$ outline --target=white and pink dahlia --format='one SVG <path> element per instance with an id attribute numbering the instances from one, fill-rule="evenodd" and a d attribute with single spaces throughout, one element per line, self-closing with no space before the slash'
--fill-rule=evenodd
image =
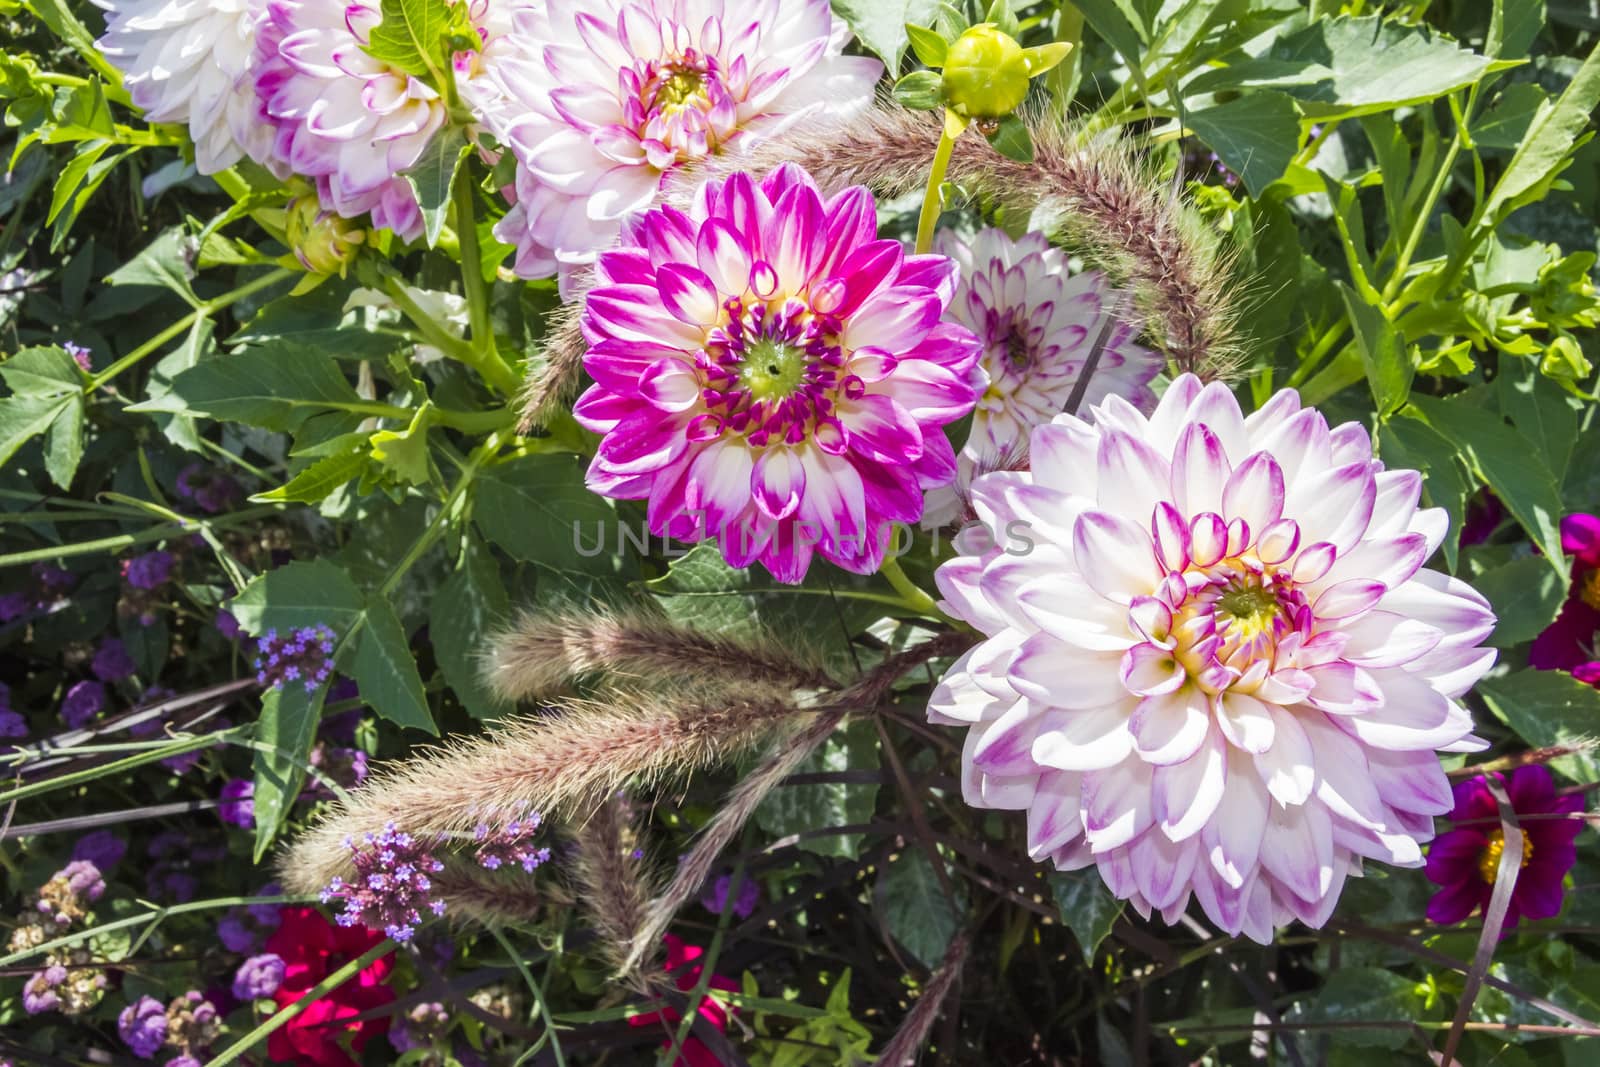
<path id="1" fill-rule="evenodd" d="M 423 79 L 389 66 L 366 52 L 370 34 L 382 22 L 378 0 L 361 3 L 322 2 L 318 0 L 265 0 L 266 17 L 258 33 L 256 85 L 265 119 L 275 128 L 274 155 L 292 171 L 316 179 L 321 203 L 347 219 L 370 213 L 374 224 L 391 229 L 410 241 L 422 234 L 422 216 L 410 185 L 400 176 L 419 163 L 433 138 L 449 120 L 447 100 Z M 488 50 L 509 27 L 512 9 L 530 0 L 460 0 L 467 3 L 469 20 Z M 461 89 L 482 75 L 481 52 L 456 55 L 452 75 Z"/>
<path id="2" fill-rule="evenodd" d="M 511 54 L 464 94 L 488 129 L 515 155 L 518 165 L 511 194 L 515 203 L 496 233 L 516 248 L 515 269 L 526 278 L 568 273 L 574 265 L 587 263 L 616 236 L 623 218 L 650 205 L 665 175 L 682 164 L 739 146 L 816 111 L 849 115 L 869 108 L 883 66 L 875 60 L 841 54 L 850 33 L 825 0 L 550 0 L 516 13 Z"/>
<path id="3" fill-rule="evenodd" d="M 881 566 L 892 522 L 914 522 L 922 512 L 923 491 L 955 477 L 954 452 L 940 428 L 972 410 L 978 342 L 964 326 L 940 321 L 955 288 L 955 265 L 943 255 L 907 255 L 899 241 L 876 239 L 876 206 L 868 190 L 854 186 L 824 201 L 806 172 L 787 164 L 758 183 L 745 174 L 701 185 L 688 212 L 661 206 L 628 221 L 616 246 L 600 255 L 581 321 L 590 347 L 583 364 L 595 382 L 574 409 L 582 426 L 604 435 L 587 477 L 592 490 L 617 498 L 646 499 L 651 532 L 688 542 L 716 536 L 726 562 L 740 568 L 758 560 L 782 582 L 799 582 L 815 553 L 851 571 L 868 574 Z"/>
<path id="4" fill-rule="evenodd" d="M 269 159 L 274 131 L 259 118 L 252 72 L 256 28 L 264 13 L 263 0 L 94 0 L 107 14 L 106 32 L 96 44 L 122 73 L 130 97 L 152 122 L 186 125 L 194 145 L 196 168 L 205 175 L 224 170 L 246 157 L 263 161 Z"/>
<path id="5" fill-rule="evenodd" d="M 969 727 L 963 754 L 964 797 L 976 807 L 1026 810 L 1030 854 L 1067 870 L 1095 864 L 1113 893 L 1174 922 L 1193 895 L 1216 925 L 1263 942 L 1291 918 L 1321 926 L 1365 857 L 1412 868 L 1453 796 L 1435 752 L 1479 748 L 1468 713 L 1457 701 L 1494 662 L 1495 652 L 1478 646 L 1495 624 L 1487 602 L 1461 581 L 1421 567 L 1448 532 L 1443 510 L 1418 510 L 1421 476 L 1374 461 L 1368 434 L 1354 422 L 1333 429 L 1287 389 L 1247 418 L 1226 388 L 1185 375 L 1174 382 L 1149 418 L 1116 396 L 1099 405 L 1091 422 L 1063 414 L 1031 435 L 1032 471 L 987 473 L 971 487 L 979 518 L 1010 547 L 956 558 L 937 572 L 948 609 L 988 636 L 949 670 L 930 703 L 932 722 Z"/>
<path id="6" fill-rule="evenodd" d="M 999 229 L 985 228 L 967 241 L 946 230 L 940 234 L 935 248 L 961 265 L 961 282 L 947 317 L 972 329 L 985 348 L 980 363 L 988 381 L 976 407 L 969 436 L 958 456 L 958 477 L 953 486 L 930 493 L 925 524 L 943 525 L 959 518 L 970 481 L 985 471 L 1025 465 L 1030 432 L 1064 410 L 1112 307 L 1114 291 L 1104 273 L 1091 270 L 1071 275 L 1065 254 L 1036 232 L 1015 240 Z M 1146 411 L 1156 402 L 1149 384 L 1165 365 L 1161 355 L 1134 343 L 1134 327 L 1119 318 L 1111 328 L 1081 400 L 1082 410 L 1115 394 Z"/>

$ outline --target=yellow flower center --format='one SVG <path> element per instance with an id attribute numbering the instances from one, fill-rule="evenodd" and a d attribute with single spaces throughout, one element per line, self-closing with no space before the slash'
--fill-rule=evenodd
<path id="1" fill-rule="evenodd" d="M 1581 576 L 1578 583 L 1578 591 L 1581 600 L 1593 608 L 1600 609 L 1600 569 L 1590 569 Z"/>
<path id="2" fill-rule="evenodd" d="M 1489 839 L 1480 857 L 1479 870 L 1485 881 L 1491 886 L 1496 882 L 1501 858 L 1504 851 L 1504 835 L 1502 829 L 1495 829 L 1488 835 Z M 1531 861 L 1533 849 L 1531 840 L 1524 834 L 1523 841 L 1523 851 L 1520 864 L 1520 868 L 1526 868 Z"/>
<path id="3" fill-rule="evenodd" d="M 751 344 L 739 369 L 740 382 L 756 400 L 781 400 L 794 394 L 802 383 L 808 362 L 805 350 L 764 337 Z"/>
<path id="4" fill-rule="evenodd" d="M 659 81 L 655 94 L 655 104 L 664 111 L 676 111 L 692 104 L 702 104 L 706 102 L 705 79 L 702 71 L 689 67 L 676 66 L 666 68 L 671 72 Z"/>

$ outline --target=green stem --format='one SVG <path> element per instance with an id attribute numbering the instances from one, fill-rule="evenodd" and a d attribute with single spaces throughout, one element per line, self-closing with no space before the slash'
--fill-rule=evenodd
<path id="1" fill-rule="evenodd" d="M 164 748 L 140 753 L 119 760 L 22 786 L 0 793 L 0 803 L 10 803 L 114 774 L 165 758 L 217 744 L 221 736 L 232 731 L 218 731 L 214 733 L 199 735 L 187 740 L 176 742 Z M 234 727 L 233 731 L 243 731 L 250 727 Z"/>
<path id="2" fill-rule="evenodd" d="M 291 272 L 276 268 L 235 289 L 202 302 L 189 314 L 179 319 L 92 378 L 85 389 L 85 393 L 92 393 L 114 378 L 192 327 L 198 319 L 208 317 L 251 295 L 291 277 Z"/>
<path id="3" fill-rule="evenodd" d="M 1400 252 L 1389 281 L 1380 295 L 1385 304 L 1391 303 L 1399 292 L 1407 269 L 1426 229 L 1431 213 L 1449 180 L 1454 163 L 1463 145 L 1459 125 L 1425 199 L 1419 209 L 1412 227 Z"/>
<path id="4" fill-rule="evenodd" d="M 930 596 L 907 577 L 894 556 L 886 556 L 879 571 L 899 595 L 905 607 L 921 615 L 936 618 L 942 618 L 943 614 Z"/>
<path id="5" fill-rule="evenodd" d="M 915 253 L 925 254 L 931 251 L 937 222 L 942 208 L 941 189 L 956 140 L 965 129 L 966 122 L 951 111 L 946 110 L 940 139 L 933 160 L 919 218 L 916 236 Z"/>
<path id="6" fill-rule="evenodd" d="M 667 1059 L 671 1064 L 679 1062 L 679 1054 L 689 1037 L 702 1005 L 710 990 L 710 983 L 734 909 L 731 903 L 736 900 L 746 874 L 742 858 L 735 866 L 730 879 L 729 887 L 713 938 L 702 960 L 700 974 L 690 994 Z"/>
<path id="7" fill-rule="evenodd" d="M 379 597 L 387 597 L 399 583 L 403 576 L 450 527 L 457 507 L 465 495 L 479 468 L 497 453 L 501 445 L 500 434 L 495 432 L 472 455 L 458 480 L 429 525 L 413 544 L 379 589 Z"/>
<path id="8" fill-rule="evenodd" d="M 502 947 L 521 974 L 535 1003 L 537 1016 L 545 1022 L 545 1033 L 537 1043 L 525 1051 L 517 1062 L 518 1066 L 536 1054 L 548 1038 L 556 1067 L 566 1067 L 566 1061 L 557 1032 L 557 1026 L 549 1011 L 543 992 L 523 959 L 503 933 L 496 927 L 490 926 L 489 931 Z"/>
<path id="9" fill-rule="evenodd" d="M 27 564 L 59 558 L 120 551 L 131 546 L 197 532 L 206 527 L 229 526 L 281 511 L 278 505 L 268 505 L 239 511 L 201 522 L 193 520 L 164 524 L 130 534 L 119 535 L 66 545 L 60 545 L 8 554 L 0 556 L 0 568 Z"/>
<path id="10" fill-rule="evenodd" d="M 395 948 L 395 943 L 387 938 L 361 956 L 347 963 L 288 1006 L 276 1012 L 255 1028 L 208 1062 L 208 1067 L 221 1067 L 234 1062 L 270 1035 L 291 1021 L 317 1000 L 349 980 L 373 962 Z"/>
<path id="11" fill-rule="evenodd" d="M 1297 388 L 1316 370 L 1327 353 L 1341 340 L 1349 325 L 1347 319 L 1340 319 L 1325 331 L 1315 347 L 1302 360 L 1289 379 L 1287 385 L 1292 388 Z"/>
<path id="12" fill-rule="evenodd" d="M 495 390 L 506 396 L 515 396 L 521 385 L 520 378 L 499 354 L 492 327 L 490 299 L 483 275 L 482 258 L 478 240 L 470 164 L 462 163 L 452 191 L 455 228 L 459 242 L 463 287 L 468 307 L 473 365 Z"/>

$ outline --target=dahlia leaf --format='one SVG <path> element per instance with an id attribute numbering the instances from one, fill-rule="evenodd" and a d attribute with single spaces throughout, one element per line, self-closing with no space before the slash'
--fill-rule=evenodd
<path id="1" fill-rule="evenodd" d="M 421 160 L 402 176 L 414 191 L 423 216 L 426 241 L 430 248 L 436 245 L 449 211 L 452 188 L 458 172 L 470 148 L 464 132 L 455 126 L 433 138 Z"/>
<path id="2" fill-rule="evenodd" d="M 1497 617 L 1496 627 L 1486 643 L 1499 648 L 1509 648 L 1534 638 L 1555 619 L 1567 594 L 1567 584 L 1538 557 L 1524 557 L 1487 571 L 1473 578 L 1474 587 L 1491 601 Z"/>
<path id="3" fill-rule="evenodd" d="M 82 457 L 84 448 L 85 401 L 81 394 L 67 395 L 65 405 L 47 429 L 45 439 L 45 467 L 52 481 L 63 490 L 68 489 Z"/>
<path id="4" fill-rule="evenodd" d="M 1336 283 L 1354 328 L 1354 335 L 1377 407 L 1380 420 L 1386 419 L 1404 405 L 1409 395 L 1415 368 L 1401 333 L 1385 316 L 1381 308 L 1359 298 L 1355 291 L 1342 283 Z"/>
<path id="5" fill-rule="evenodd" d="M 363 607 L 363 595 L 343 569 L 325 560 L 293 562 L 260 575 L 228 603 L 228 609 L 246 632 L 259 635 L 270 629 L 285 631 L 322 624 L 344 634 L 360 617 Z"/>
<path id="6" fill-rule="evenodd" d="M 876 807 L 879 785 L 841 780 L 791 786 L 771 791 L 757 809 L 755 819 L 763 831 L 780 836 L 869 822 Z M 872 771 L 880 766 L 879 743 L 876 728 L 869 722 L 861 719 L 835 732 L 797 768 L 797 773 L 842 775 L 851 771 Z M 802 839 L 796 847 L 820 855 L 854 859 L 859 855 L 862 833 L 838 833 Z"/>
<path id="7" fill-rule="evenodd" d="M 71 401 L 70 397 L 13 396 L 0 399 L 0 465 L 7 463 L 19 448 L 34 437 L 46 432 Z"/>
<path id="8" fill-rule="evenodd" d="M 451 19 L 450 4 L 445 0 L 381 0 L 381 22 L 372 30 L 365 51 L 374 58 L 408 74 L 420 77 L 438 77 L 440 70 L 448 70 L 447 57 L 443 55 L 443 37 Z"/>
<path id="9" fill-rule="evenodd" d="M 894 86 L 892 92 L 895 100 L 905 107 L 915 110 L 934 110 L 942 105 L 942 84 L 938 74 L 932 71 L 915 71 L 900 79 Z"/>
<path id="10" fill-rule="evenodd" d="M 898 72 L 909 41 L 906 27 L 908 23 L 926 25 L 932 22 L 937 4 L 928 0 L 834 0 L 832 6 L 835 12 L 847 22 L 855 35 L 865 47 L 882 58 L 891 74 Z"/>
<path id="11" fill-rule="evenodd" d="M 948 53 L 948 43 L 943 36 L 931 29 L 914 24 L 908 23 L 905 28 L 911 46 L 918 60 L 930 69 L 942 66 Z"/>
<path id="12" fill-rule="evenodd" d="M 108 283 L 117 286 L 157 286 L 174 292 L 192 306 L 198 307 L 200 302 L 189 283 L 194 275 L 192 257 L 198 246 L 181 226 L 174 226 L 162 232 L 133 259 L 107 276 Z"/>
<path id="13" fill-rule="evenodd" d="M 886 926 L 895 939 L 921 963 L 931 969 L 936 967 L 960 926 L 965 908 L 965 899 L 953 901 L 946 896 L 929 857 L 916 847 L 907 847 L 897 860 L 887 865 L 878 884 L 878 895 Z"/>
<path id="14" fill-rule="evenodd" d="M 285 484 L 275 489 L 250 496 L 252 502 L 292 502 L 310 504 L 319 503 L 365 470 L 369 458 L 365 451 L 353 450 L 319 458 L 299 472 Z"/>
<path id="15" fill-rule="evenodd" d="M 240 350 L 223 359 L 205 361 L 175 377 L 168 392 L 130 407 L 129 411 L 178 413 L 241 422 L 267 429 L 293 431 L 319 410 L 358 408 L 363 402 L 326 352 L 287 342 L 273 342 Z"/>
<path id="16" fill-rule="evenodd" d="M 485 537 L 508 551 L 515 558 L 557 570 L 604 575 L 615 573 L 618 553 L 612 551 L 621 533 L 616 513 L 608 501 L 585 489 L 581 462 L 571 455 L 529 455 L 498 464 L 479 475 L 474 520 Z"/>
<path id="17" fill-rule="evenodd" d="M 1600 729 L 1600 689 L 1580 681 L 1563 671 L 1526 669 L 1478 683 L 1477 690 L 1494 713 L 1531 746 L 1573 746 L 1579 751 L 1551 760 L 1551 766 L 1580 784 L 1600 781 L 1600 761 L 1588 745 Z"/>
<path id="18" fill-rule="evenodd" d="M 1454 444 L 1420 419 L 1403 417 L 1390 420 L 1380 428 L 1379 439 L 1386 462 L 1419 470 L 1425 474 L 1424 493 L 1429 505 L 1443 508 L 1449 517 L 1451 536 L 1447 536 L 1442 547 L 1448 568 L 1454 573 L 1458 562 L 1460 532 L 1463 524 L 1467 500 L 1476 486 L 1469 484 L 1465 458 Z"/>
<path id="19" fill-rule="evenodd" d="M 270 847 L 304 780 L 328 686 L 323 684 L 310 693 L 301 684 L 268 689 L 263 693 L 261 715 L 257 721 L 254 738 L 258 745 L 253 758 L 253 809 L 255 824 L 254 862 L 259 863 Z"/>
<path id="20" fill-rule="evenodd" d="M 1579 432 L 1582 404 L 1539 371 L 1530 360 L 1502 360 L 1497 378 L 1500 409 L 1520 431 L 1538 444 L 1549 468 L 1559 484 L 1563 480 Z"/>
<path id="21" fill-rule="evenodd" d="M 356 649 L 351 669 L 364 699 L 379 715 L 401 727 L 423 730 L 438 735 L 405 627 L 381 591 L 368 599 L 364 611 L 365 625 L 356 636 Z"/>
<path id="22" fill-rule="evenodd" d="M 1218 157 L 1229 170 L 1237 174 L 1253 197 L 1260 197 L 1269 185 L 1283 177 L 1295 155 L 1299 134 L 1298 114 L 1292 99 L 1281 93 L 1261 90 L 1218 105 L 1185 114 L 1183 121 Z"/>
<path id="23" fill-rule="evenodd" d="M 14 395 L 22 396 L 52 396 L 81 392 L 84 382 L 84 375 L 70 354 L 58 346 L 23 348 L 0 364 L 0 376 Z"/>
<path id="24" fill-rule="evenodd" d="M 1392 1024 L 1397 1020 L 1419 1020 L 1427 1017 L 1416 982 L 1381 967 L 1344 967 L 1331 972 L 1314 1000 L 1285 1015 L 1286 1023 L 1305 1021 L 1338 1023 L 1341 1041 L 1350 1045 L 1398 1050 L 1411 1040 L 1408 1029 L 1387 1025 L 1380 1028 L 1364 1029 L 1352 1024 L 1363 1022 Z"/>
<path id="25" fill-rule="evenodd" d="M 460 703 L 476 718 L 493 718 L 502 708 L 483 683 L 479 657 L 494 629 L 510 617 L 510 603 L 493 555 L 481 541 L 466 531 L 459 564 L 432 599 L 429 632 L 441 672 Z"/>
<path id="26" fill-rule="evenodd" d="M 1001 155 L 1018 162 L 1029 163 L 1033 161 L 1034 151 L 1032 140 L 1026 124 L 1017 115 L 1008 115 L 1000 121 L 994 134 L 988 137 L 989 143 Z"/>
<path id="27" fill-rule="evenodd" d="M 1080 946 L 1086 965 L 1092 965 L 1098 947 L 1110 933 L 1113 926 L 1123 911 L 1124 903 L 1116 898 L 1106 886 L 1097 869 L 1093 867 L 1071 872 L 1053 871 L 1048 878 L 1063 923 L 1072 931 Z"/>
<path id="28" fill-rule="evenodd" d="M 1591 115 L 1600 100 L 1600 45 L 1595 46 L 1560 96 L 1553 102 L 1544 102 L 1531 121 L 1528 132 L 1489 195 L 1480 213 L 1483 218 L 1492 220 L 1500 210 L 1530 202 L 1570 160 L 1571 154 L 1581 138 L 1586 139 Z"/>

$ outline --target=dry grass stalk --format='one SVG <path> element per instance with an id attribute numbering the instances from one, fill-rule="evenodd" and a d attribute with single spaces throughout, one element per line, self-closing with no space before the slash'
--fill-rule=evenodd
<path id="1" fill-rule="evenodd" d="M 624 784 L 678 777 L 762 745 L 800 712 L 789 702 L 775 697 L 705 701 L 659 694 L 614 694 L 604 701 L 571 701 L 562 713 L 535 717 L 427 752 L 380 771 L 291 847 L 280 864 L 284 884 L 292 892 L 313 893 L 336 875 L 348 875 L 349 850 L 344 839 L 394 822 L 415 835 L 470 831 L 480 822 L 498 823 L 534 810 L 548 818 L 587 813 Z"/>
<path id="2" fill-rule="evenodd" d="M 632 823 L 632 809 L 624 797 L 614 796 L 603 801 L 575 833 L 577 846 L 569 870 L 598 935 L 600 948 L 609 963 L 620 971 L 623 967 L 625 949 L 636 942 L 645 923 L 648 903 L 655 890 L 646 870 L 641 851 L 634 846 L 638 835 Z M 647 992 L 646 985 L 640 985 L 638 992 Z"/>
<path id="3" fill-rule="evenodd" d="M 834 684 L 815 657 L 793 642 L 787 645 L 764 633 L 741 637 L 704 632 L 640 612 L 614 613 L 569 611 L 526 615 L 492 641 L 484 663 L 484 677 L 493 691 L 506 702 L 546 699 L 567 689 L 577 678 L 605 674 L 625 682 L 648 683 L 665 679 L 693 691 L 731 687 L 747 691 L 754 682 L 784 688 L 804 687 L 819 688 Z"/>
<path id="4" fill-rule="evenodd" d="M 936 973 L 899 1029 L 876 1061 L 881 1067 L 910 1067 L 926 1041 L 944 1003 L 960 975 L 970 943 L 967 931 L 960 931 L 950 943 Z"/>
<path id="5" fill-rule="evenodd" d="M 446 919 L 455 924 L 475 923 L 490 927 L 508 924 L 533 923 L 549 908 L 570 905 L 571 899 L 557 879 L 539 874 L 528 874 L 514 867 L 491 871 L 479 867 L 469 858 L 453 857 L 446 861 L 445 869 L 432 876 L 433 896 L 446 904 Z"/>

